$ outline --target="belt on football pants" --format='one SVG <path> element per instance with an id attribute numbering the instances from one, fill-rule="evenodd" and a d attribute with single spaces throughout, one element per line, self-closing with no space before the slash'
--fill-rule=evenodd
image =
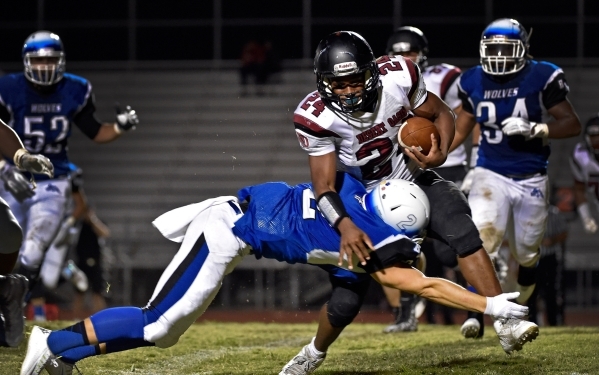
<path id="1" fill-rule="evenodd" d="M 516 181 L 528 179 L 530 178 L 543 176 L 547 175 L 547 170 L 544 170 L 536 173 L 521 175 L 504 175 L 504 176 Z"/>

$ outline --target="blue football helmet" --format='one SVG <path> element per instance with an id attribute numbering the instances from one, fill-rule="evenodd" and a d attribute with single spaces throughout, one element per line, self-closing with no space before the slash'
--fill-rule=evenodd
<path id="1" fill-rule="evenodd" d="M 518 21 L 511 19 L 505 18 L 494 21 L 486 27 L 482 34 L 480 44 L 480 60 L 483 71 L 487 74 L 499 76 L 511 74 L 518 72 L 526 65 L 529 46 L 529 41 L 530 35 Z"/>
<path id="2" fill-rule="evenodd" d="M 65 71 L 65 56 L 63 44 L 59 36 L 49 31 L 37 31 L 29 36 L 25 42 L 22 51 L 22 56 L 24 64 L 24 69 L 25 77 L 31 82 L 39 85 L 48 86 L 59 82 L 62 78 Z M 47 61 L 37 61 L 45 58 Z"/>

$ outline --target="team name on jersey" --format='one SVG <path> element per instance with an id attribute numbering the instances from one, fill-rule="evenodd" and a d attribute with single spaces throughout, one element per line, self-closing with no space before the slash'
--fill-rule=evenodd
<path id="1" fill-rule="evenodd" d="M 385 125 L 383 122 L 376 125 L 362 133 L 356 135 L 357 141 L 358 139 L 359 144 L 361 144 L 372 139 L 377 137 L 383 134 L 387 133 L 387 128 L 386 130 Z"/>
<path id="2" fill-rule="evenodd" d="M 43 103 L 39 104 L 31 104 L 31 112 L 34 113 L 60 113 L 62 108 L 62 104 L 60 103 Z"/>
<path id="3" fill-rule="evenodd" d="M 518 87 L 514 87 L 516 88 L 501 89 L 495 90 L 485 90 L 484 93 L 484 99 L 495 99 L 499 98 L 516 97 L 518 94 Z"/>

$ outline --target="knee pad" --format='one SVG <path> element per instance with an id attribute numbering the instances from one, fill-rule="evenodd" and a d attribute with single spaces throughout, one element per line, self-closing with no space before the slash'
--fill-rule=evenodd
<path id="1" fill-rule="evenodd" d="M 370 279 L 356 283 L 345 283 L 330 279 L 333 283 L 333 289 L 331 297 L 327 305 L 327 314 L 330 324 L 334 327 L 339 328 L 344 327 L 350 324 L 359 312 L 370 283 Z"/>

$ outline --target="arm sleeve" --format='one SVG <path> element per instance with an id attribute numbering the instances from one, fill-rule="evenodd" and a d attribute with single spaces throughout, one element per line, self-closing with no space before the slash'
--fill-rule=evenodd
<path id="1" fill-rule="evenodd" d="M 408 93 L 408 98 L 409 98 L 412 109 L 416 109 L 426 101 L 427 97 L 427 92 L 426 85 L 422 76 L 420 69 L 417 64 L 414 64 L 410 59 L 405 59 L 412 81 L 412 85 Z"/>
<path id="2" fill-rule="evenodd" d="M 559 69 L 551 76 L 542 92 L 542 97 L 543 105 L 548 109 L 565 100 L 569 91 L 569 88 L 566 81 L 564 73 Z"/>
<path id="3" fill-rule="evenodd" d="M 85 135 L 91 139 L 94 139 L 98 133 L 102 124 L 95 115 L 95 110 L 96 110 L 94 102 L 95 102 L 94 96 L 95 95 L 91 94 L 86 102 L 79 112 L 74 115 L 73 120 L 75 124 Z"/>

